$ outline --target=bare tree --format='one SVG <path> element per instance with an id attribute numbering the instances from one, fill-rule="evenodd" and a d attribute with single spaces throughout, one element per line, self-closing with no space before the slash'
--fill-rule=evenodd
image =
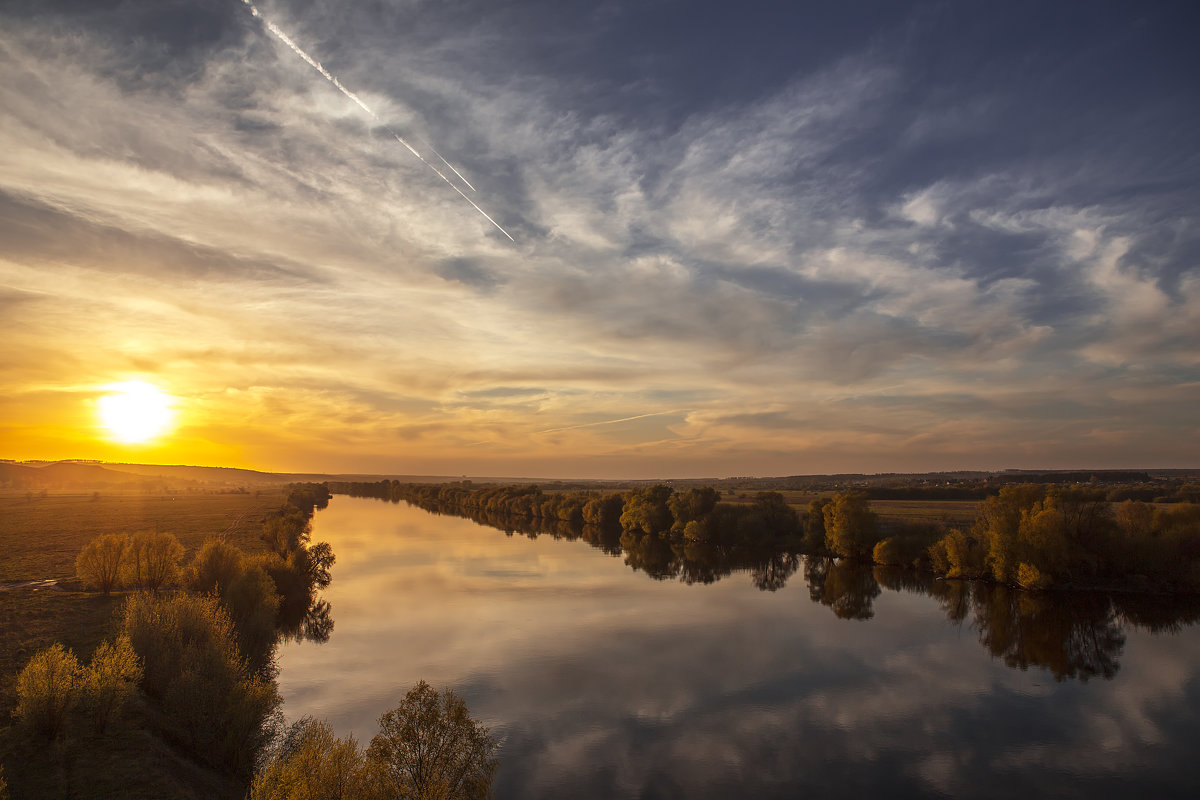
<path id="1" fill-rule="evenodd" d="M 105 534 L 95 538 L 78 554 L 76 561 L 76 573 L 85 585 L 99 589 L 106 595 L 119 585 L 123 564 L 128 546 L 128 538 L 114 534 Z"/>

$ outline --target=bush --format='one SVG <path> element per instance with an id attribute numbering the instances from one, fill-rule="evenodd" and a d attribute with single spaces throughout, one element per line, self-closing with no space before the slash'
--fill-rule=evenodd
<path id="1" fill-rule="evenodd" d="M 17 685 L 18 702 L 14 714 L 19 722 L 51 740 L 64 731 L 68 713 L 74 703 L 80 679 L 80 665 L 75 655 L 61 644 L 56 643 L 36 654 L 18 676 Z"/>
<path id="2" fill-rule="evenodd" d="M 220 595 L 243 570 L 244 555 L 241 550 L 219 539 L 209 539 L 202 546 L 183 573 L 183 586 L 194 592 Z"/>
<path id="3" fill-rule="evenodd" d="M 128 543 L 127 538 L 116 534 L 106 534 L 97 537 L 85 546 L 76 558 L 76 574 L 86 586 L 100 590 L 106 595 L 119 586 Z"/>
<path id="4" fill-rule="evenodd" d="M 1043 589 L 1050 583 L 1049 578 L 1034 565 L 1024 562 L 1020 562 L 1017 572 L 1017 581 L 1023 588 L 1030 589 Z"/>
<path id="5" fill-rule="evenodd" d="M 906 565 L 902 559 L 901 550 L 896 538 L 889 538 L 882 540 L 875 545 L 873 552 L 873 559 L 876 564 L 893 566 L 902 565 Z"/>
<path id="6" fill-rule="evenodd" d="M 929 549 L 929 555 L 935 572 L 950 578 L 959 578 L 972 579 L 984 577 L 987 572 L 986 559 L 987 553 L 983 544 L 956 529 L 952 529 Z"/>
<path id="7" fill-rule="evenodd" d="M 236 630 L 229 616 L 216 598 L 177 594 L 165 598 L 140 594 L 126 602 L 122 629 L 144 665 L 142 687 L 179 726 L 179 732 L 193 751 L 213 764 L 222 765 L 238 774 L 249 775 L 258 753 L 268 738 L 266 720 L 280 703 L 274 684 L 252 673 L 238 651 Z"/>
<path id="8" fill-rule="evenodd" d="M 303 798 L 327 798 L 331 800 L 364 800 L 376 796 L 364 752 L 352 735 L 344 740 L 337 738 L 327 723 L 305 718 L 291 726 L 275 752 L 252 782 L 249 800 L 299 800 Z"/>
<path id="9" fill-rule="evenodd" d="M 180 575 L 179 562 L 184 553 L 184 548 L 172 534 L 153 531 L 141 531 L 128 538 L 128 546 L 124 569 L 125 585 L 131 588 L 140 588 L 154 591 L 177 583 Z"/>
<path id="10" fill-rule="evenodd" d="M 82 671 L 79 684 L 80 703 L 84 712 L 90 717 L 97 733 L 103 733 L 133 697 L 142 676 L 141 662 L 126 636 L 120 636 L 113 642 L 104 641 L 94 652 L 86 669 Z"/>

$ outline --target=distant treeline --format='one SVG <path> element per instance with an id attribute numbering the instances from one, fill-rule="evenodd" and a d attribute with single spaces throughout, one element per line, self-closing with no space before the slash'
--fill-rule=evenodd
<path id="1" fill-rule="evenodd" d="M 1070 486 L 1103 492 L 1108 500 L 1115 502 L 1131 499 L 1157 503 L 1186 502 L 1200 503 L 1200 483 L 1192 476 L 1154 477 L 1145 471 L 1091 471 L 975 473 L 798 476 L 769 478 L 742 478 L 711 481 L 710 485 L 727 492 L 764 491 L 796 491 L 810 493 L 858 491 L 875 500 L 979 500 L 998 495 L 1003 486 L 1030 483 L 1046 485 Z M 693 485 L 693 481 L 680 481 L 677 485 Z"/>
<path id="2" fill-rule="evenodd" d="M 747 555 L 799 553 L 829 556 L 920 570 L 951 578 L 982 579 L 1034 589 L 1062 586 L 1118 588 L 1175 592 L 1200 590 L 1200 507 L 1186 502 L 1162 509 L 1132 498 L 1114 505 L 1107 490 L 1048 484 L 1007 484 L 981 502 L 979 519 L 966 531 L 936 523 L 882 522 L 870 507 L 869 493 L 848 491 L 812 501 L 801 516 L 777 492 L 759 491 L 750 503 L 721 503 L 719 491 L 708 486 L 678 490 L 662 484 L 621 492 L 543 491 L 537 486 L 473 486 L 468 482 L 434 485 L 383 480 L 375 483 L 330 483 L 330 491 L 397 502 L 403 500 L 429 511 L 463 516 L 507 530 L 522 530 L 522 521 L 562 526 L 563 535 L 585 539 L 611 552 L 624 552 L 629 565 L 660 577 L 675 576 L 685 580 L 713 579 L 748 564 Z"/>
<path id="3" fill-rule="evenodd" d="M 331 492 L 363 497 L 373 497 L 396 502 L 402 500 L 433 512 L 470 516 L 474 513 L 501 514 L 514 519 L 554 520 L 573 525 L 592 525 L 604 529 L 726 546 L 798 545 L 800 518 L 778 492 L 759 492 L 750 503 L 719 503 L 720 492 L 707 486 L 679 491 L 662 484 L 621 492 L 576 491 L 544 492 L 537 486 L 473 486 L 468 482 L 449 484 L 410 484 L 385 480 L 373 483 L 328 483 Z"/>

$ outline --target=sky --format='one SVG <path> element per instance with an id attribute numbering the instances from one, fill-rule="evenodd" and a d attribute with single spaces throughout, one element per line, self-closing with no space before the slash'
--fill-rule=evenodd
<path id="1" fill-rule="evenodd" d="M 286 471 L 598 478 L 709 477 L 971 469 L 1200 467 L 1200 49 L 1193 46 L 1200 10 L 1191 2 L 716 2 L 708 0 L 256 0 L 257 17 L 243 0 L 0 0 L 0 457 L 203 464 Z M 143 442 L 122 442 L 100 417 L 105 395 L 134 380 L 158 387 L 169 400 L 171 425 Z"/>

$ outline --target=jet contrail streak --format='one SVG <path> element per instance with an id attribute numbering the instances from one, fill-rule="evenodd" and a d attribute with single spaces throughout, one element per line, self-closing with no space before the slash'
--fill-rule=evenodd
<path id="1" fill-rule="evenodd" d="M 622 418 L 593 422 L 570 426 L 548 429 L 537 431 L 540 434 L 552 433 L 613 424 L 653 417 L 662 416 L 680 413 L 679 409 L 670 411 L 656 412 L 643 414 Z"/>
<path id="2" fill-rule="evenodd" d="M 430 145 L 429 147 L 431 152 L 445 164 L 461 181 L 473 191 L 476 191 L 475 187 L 448 161 Z"/>
<path id="3" fill-rule="evenodd" d="M 344 95 L 355 103 L 374 120 L 380 121 L 378 115 L 353 92 L 348 89 L 318 61 L 305 52 L 283 31 L 272 22 L 264 17 L 251 0 L 242 0 L 254 17 L 262 21 L 267 29 L 320 74 Z M 514 238 L 440 170 L 423 157 L 410 143 L 385 124 L 385 128 L 392 136 L 461 196 L 477 211 L 511 241 L 515 242 Z M 428 149 L 469 188 L 475 192 L 475 187 L 452 165 L 430 145 Z"/>

